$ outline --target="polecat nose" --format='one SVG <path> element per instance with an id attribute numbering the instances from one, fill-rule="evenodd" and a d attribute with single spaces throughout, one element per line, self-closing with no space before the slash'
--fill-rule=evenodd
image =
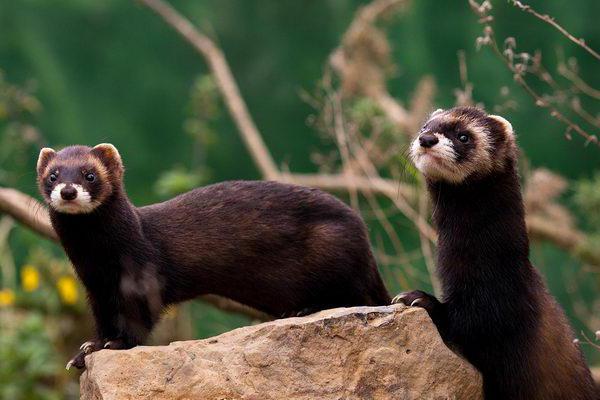
<path id="1" fill-rule="evenodd" d="M 61 189 L 60 194 L 62 199 L 65 200 L 74 200 L 77 196 L 77 189 L 71 186 L 65 186 L 65 187 Z"/>
<path id="2" fill-rule="evenodd" d="M 429 148 L 433 147 L 433 146 L 439 142 L 439 140 L 436 135 L 428 134 L 424 134 L 419 137 L 419 142 L 422 147 Z"/>

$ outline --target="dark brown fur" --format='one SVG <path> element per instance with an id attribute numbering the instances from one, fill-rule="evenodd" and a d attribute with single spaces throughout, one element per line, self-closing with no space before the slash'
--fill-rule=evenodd
<path id="1" fill-rule="evenodd" d="M 513 138 L 502 130 L 507 128 L 487 117 L 484 112 L 473 108 L 459 108 L 448 111 L 451 115 L 465 120 L 476 119 L 486 127 L 494 147 L 491 152 L 504 158 L 488 174 L 475 173 L 462 182 L 456 183 L 427 179 L 434 210 L 433 218 L 439 232 L 437 269 L 443 288 L 442 302 L 423 292 L 417 291 L 402 294 L 398 299 L 407 304 L 414 304 L 426 308 L 444 340 L 459 351 L 483 374 L 485 399 L 540 399 L 589 400 L 597 398 L 591 375 L 562 310 L 549 293 L 542 279 L 528 260 L 529 246 L 524 217 L 524 210 L 517 170 L 517 154 Z"/>
<path id="2" fill-rule="evenodd" d="M 129 202 L 122 184 L 122 167 L 118 154 L 106 154 L 81 146 L 74 146 L 40 159 L 38 170 L 41 193 L 48 198 L 53 186 L 64 180 L 80 184 L 95 198 L 96 194 L 103 200 L 97 208 L 86 214 L 64 214 L 51 209 L 51 220 L 65 250 L 87 290 L 97 329 L 97 337 L 87 351 L 94 351 L 109 342 L 109 348 L 130 348 L 143 342 L 166 306 L 207 294 L 215 294 L 227 297 L 277 317 L 308 313 L 333 307 L 389 304 L 390 299 L 380 277 L 370 248 L 364 223 L 356 213 L 336 198 L 319 190 L 276 182 L 250 181 L 225 182 L 193 190 L 163 203 L 137 208 Z M 90 183 L 78 178 L 83 170 L 96 170 L 97 181 Z M 58 181 L 50 182 L 47 174 L 60 169 Z M 83 367 L 83 352 L 74 361 L 74 366 Z"/>

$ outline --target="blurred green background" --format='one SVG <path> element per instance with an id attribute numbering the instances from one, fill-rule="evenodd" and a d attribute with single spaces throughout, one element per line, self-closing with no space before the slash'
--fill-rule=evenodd
<path id="1" fill-rule="evenodd" d="M 257 179 L 261 178 L 218 96 L 203 59 L 155 15 L 133 1 L 113 0 L 0 0 L 0 68 L 3 72 L 2 102 L 17 90 L 22 101 L 19 112 L 0 112 L 0 185 L 17 188 L 37 197 L 34 167 L 40 147 L 111 142 L 119 149 L 126 165 L 126 186 L 133 203 L 142 205 L 158 201 L 190 187 L 230 179 Z M 300 92 L 314 92 L 330 53 L 336 48 L 358 7 L 369 2 L 356 0 L 179 0 L 170 2 L 222 47 L 251 113 L 277 163 L 287 165 L 293 172 L 316 172 L 310 153 L 333 149 L 307 121 L 316 110 L 301 99 Z M 388 83 L 391 94 L 406 100 L 421 77 L 432 74 L 437 85 L 436 106 L 449 107 L 455 103 L 454 89 L 460 86 L 457 51 L 464 50 L 476 101 L 489 105 L 498 104 L 508 95 L 518 106 L 504 113 L 514 126 L 530 167 L 545 167 L 575 182 L 587 181 L 600 172 L 600 148 L 577 139 L 566 141 L 563 127 L 538 108 L 512 80 L 511 74 L 488 49 L 475 50 L 475 39 L 482 30 L 466 1 L 421 0 L 413 2 L 405 13 L 386 24 L 396 70 Z M 8 243 L 17 273 L 13 277 L 1 276 L 2 287 L 25 291 L 21 266 L 33 266 L 40 283 L 17 303 L 19 326 L 11 329 L 5 317 L 0 324 L 0 399 L 71 398 L 78 395 L 73 376 L 59 372 L 73 348 L 57 348 L 47 318 L 62 313 L 68 316 L 57 324 L 75 324 L 87 314 L 82 295 L 69 303 L 67 288 L 50 293 L 60 278 L 70 274 L 61 249 L 18 226 L 9 235 Z M 558 52 L 577 57 L 580 74 L 592 87 L 600 87 L 599 63 L 548 26 L 513 8 L 505 1 L 493 1 L 497 36 L 517 36 L 519 49 L 542 49 L 547 64 L 556 65 Z M 533 261 L 543 271 L 553 292 L 567 311 L 577 332 L 600 328 L 586 326 L 573 308 L 574 295 L 590 310 L 598 311 L 598 272 L 547 243 L 536 243 L 532 250 Z M 600 48 L 600 1 L 545 2 L 540 0 L 528 3 L 558 18 L 561 23 L 596 49 Z M 249 323 L 246 318 L 225 314 L 203 304 L 192 305 L 193 337 L 206 337 Z M 586 230 L 597 232 L 596 221 L 578 208 L 569 191 L 564 200 Z M 409 222 L 398 220 L 398 232 L 408 247 L 419 248 Z M 590 362 L 600 362 L 600 356 L 588 345 L 585 351 Z M 392 292 L 402 288 L 388 273 L 388 286 Z M 583 99 L 584 105 L 600 110 L 596 99 Z M 25 355 L 14 354 L 16 347 L 27 347 Z M 592 195 L 598 195 L 594 183 L 587 185 Z M 5 293 L 5 304 L 15 304 Z M 380 227 L 372 226 L 374 236 Z"/>

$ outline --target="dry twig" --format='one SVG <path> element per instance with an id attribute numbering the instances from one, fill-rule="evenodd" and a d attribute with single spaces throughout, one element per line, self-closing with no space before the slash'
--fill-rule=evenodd
<path id="1" fill-rule="evenodd" d="M 492 25 L 493 17 L 490 13 L 492 7 L 488 0 L 480 4 L 473 0 L 467 0 L 471 8 L 480 18 L 479 22 L 484 25 L 483 35 L 477 38 L 476 42 L 478 49 L 482 46 L 489 46 L 497 57 L 502 60 L 509 70 L 513 73 L 513 77 L 516 83 L 523 88 L 528 95 L 532 97 L 536 106 L 547 109 L 551 117 L 556 119 L 567 126 L 566 137 L 570 139 L 570 132 L 573 131 L 585 139 L 585 144 L 593 143 L 600 146 L 600 142 L 596 134 L 590 134 L 577 123 L 568 117 L 543 96 L 538 93 L 527 81 L 525 77 L 529 67 L 528 64 L 532 61 L 537 62 L 530 54 L 526 53 L 516 54 L 514 50 L 516 46 L 516 42 L 514 38 L 507 38 L 505 42 L 506 49 L 502 51 L 496 39 Z M 549 74 L 544 74 L 544 80 L 549 83 L 553 83 L 548 77 Z"/>
<path id="2" fill-rule="evenodd" d="M 534 9 L 530 6 L 522 3 L 521 1 L 515 0 L 509 0 L 513 5 L 521 10 L 529 13 L 533 15 L 537 18 L 553 27 L 570 40 L 581 47 L 590 54 L 597 59 L 600 60 L 600 54 L 588 46 L 583 38 L 577 38 L 575 37 L 559 24 L 556 21 L 553 17 L 547 14 L 541 14 Z"/>

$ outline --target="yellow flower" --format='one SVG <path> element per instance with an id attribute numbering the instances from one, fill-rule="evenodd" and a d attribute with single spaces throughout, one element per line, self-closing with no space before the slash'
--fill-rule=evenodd
<path id="1" fill-rule="evenodd" d="M 3 289 L 1 290 L 0 291 L 0 308 L 2 307 L 6 307 L 11 305 L 14 304 L 15 299 L 15 295 L 13 291 L 10 289 Z"/>
<path id="2" fill-rule="evenodd" d="M 21 270 L 21 281 L 24 291 L 29 292 L 35 291 L 39 287 L 40 281 L 40 275 L 38 270 L 34 266 L 30 265 L 24 265 Z"/>
<path id="3" fill-rule="evenodd" d="M 57 282 L 57 288 L 62 301 L 66 304 L 70 304 L 71 305 L 77 303 L 79 297 L 78 292 L 77 285 L 75 279 L 71 276 L 62 276 Z"/>

